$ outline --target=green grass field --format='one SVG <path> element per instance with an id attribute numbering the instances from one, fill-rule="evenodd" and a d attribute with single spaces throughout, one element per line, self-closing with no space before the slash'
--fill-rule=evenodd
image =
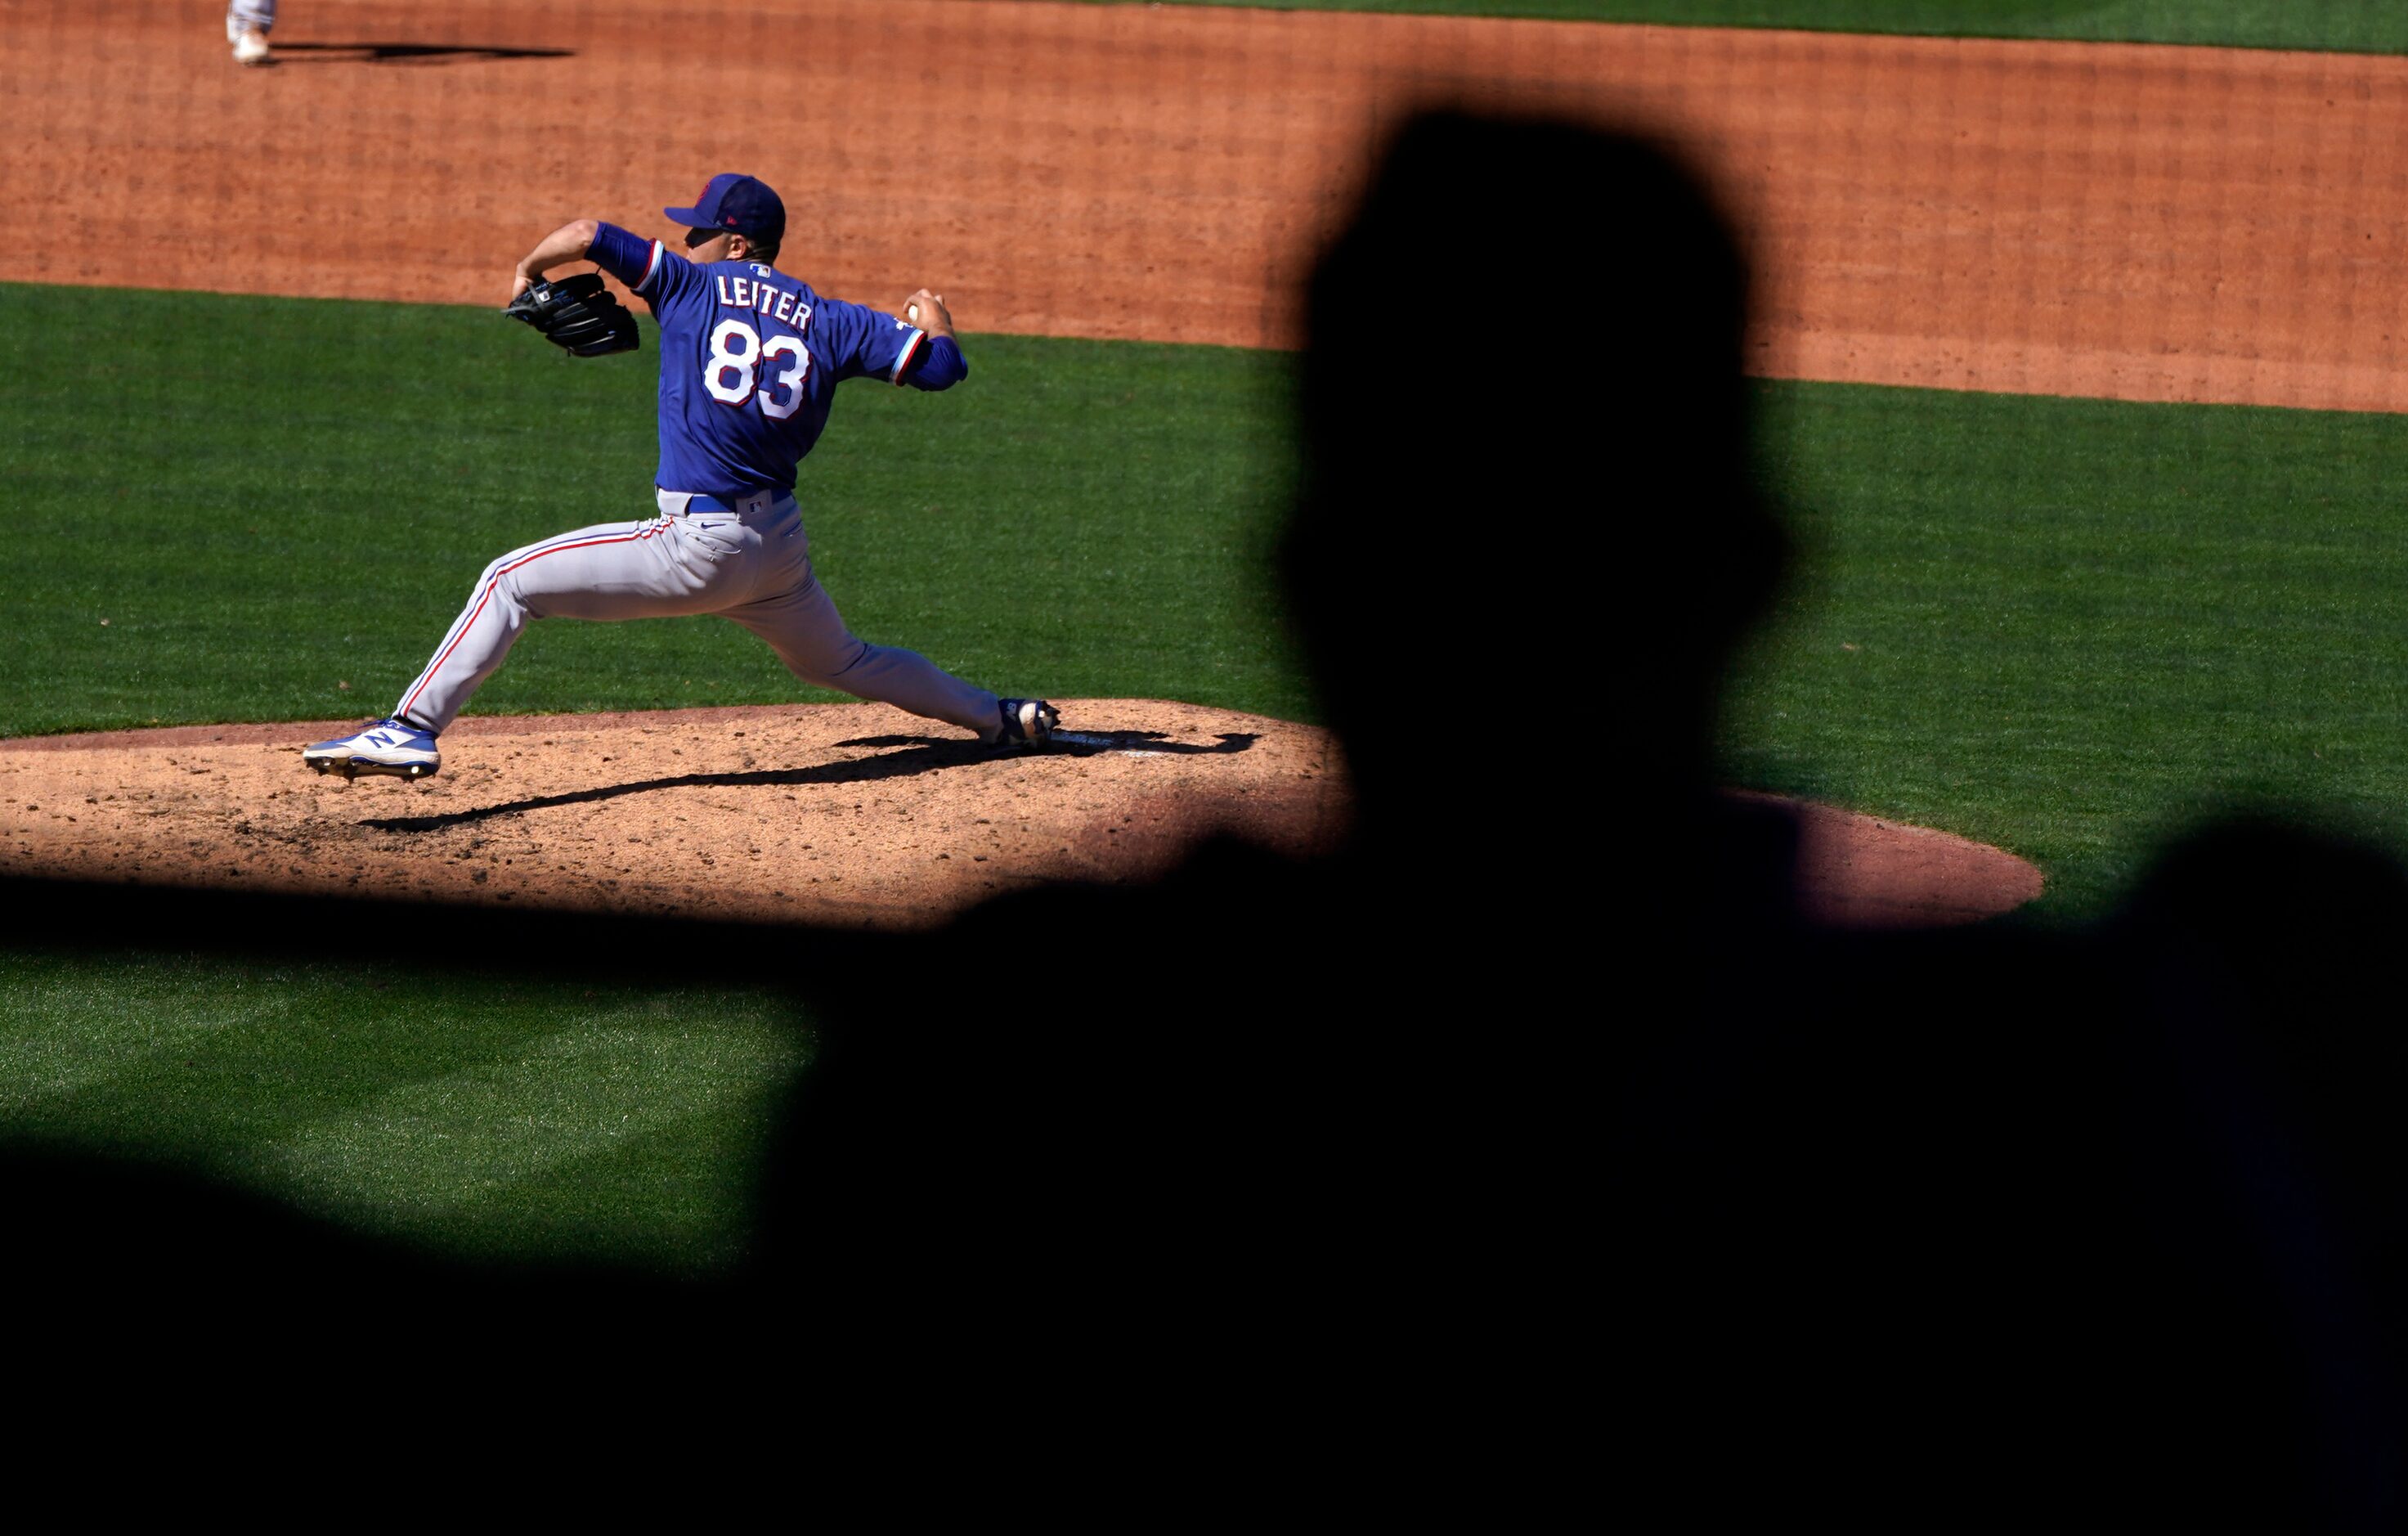
<path id="1" fill-rule="evenodd" d="M 2178 44 L 2386 53 L 2408 52 L 2408 10 L 2356 0 L 1170 0 L 1179 4 L 1242 4 L 1254 8 L 1405 13 L 1683 25 L 1774 28 L 1837 32 Z"/>
<path id="2" fill-rule="evenodd" d="M 588 524 L 653 516 L 652 355 L 569 363 L 490 310 L 0 285 L 0 470 L 26 533 L 0 580 L 22 663 L 0 675 L 0 736 L 144 724 L 381 715 L 423 664 L 487 561 L 515 546 Z M 847 387 L 800 487 L 819 575 L 859 633 L 910 646 L 1002 692 L 1077 696 L 1158 694 L 1295 719 L 1310 710 L 1268 605 L 1268 535 L 1287 494 L 1283 357 L 1248 352 L 974 337 L 969 383 L 940 396 L 858 381 Z M 727 623 L 667 621 L 619 625 L 537 625 L 473 706 L 486 713 L 838 698 L 801 689 L 759 642 Z"/>
<path id="3" fill-rule="evenodd" d="M 2059 917 L 2091 917 L 2114 897 L 2164 831 L 2232 802 L 2280 803 L 2408 847 L 2408 538 L 2396 490 L 2408 471 L 2408 419 L 2394 416 L 2136 404 L 1815 384 L 1760 384 L 1770 472 L 1805 557 L 1779 616 L 1753 650 L 1734 692 L 1725 735 L 1734 781 L 1827 798 L 2002 844 L 2040 863 L 2052 885 L 2041 910 Z"/>
<path id="4" fill-rule="evenodd" d="M 1811 559 L 1734 692 L 1727 736 L 1732 777 L 1980 837 L 2035 857 L 2052 876 L 2051 911 L 2084 917 L 2111 898 L 2166 809 L 2233 793 L 2300 798 L 2392 830 L 2408 737 L 2408 562 L 2390 488 L 2408 481 L 2408 429 L 2398 417 L 2094 402 L 1770 382 L 1759 384 L 1768 471 Z M 417 668 L 489 554 L 619 509 L 638 516 L 652 468 L 649 356 L 565 365 L 485 311 L 18 287 L 0 290 L 7 314 L 0 469 L 16 491 L 22 554 L 0 573 L 20 662 L 0 676 L 0 725 L 7 733 L 378 712 Z M 1312 712 L 1269 596 L 1268 542 L 1291 483 L 1286 357 L 1226 350 L 974 337 L 972 382 L 943 397 L 851 384 L 805 478 L 807 514 L 826 581 L 864 632 L 909 640 L 970 675 L 1044 693 L 1171 696 L 1300 719 Z M 537 625 L 475 706 L 497 713 L 813 697 L 734 625 L 707 621 Z M 330 377 L 312 365 L 337 333 L 380 362 Z M 194 337 L 251 337 L 238 366 Z M 124 415 L 86 409 L 93 397 L 130 403 Z"/>
<path id="5" fill-rule="evenodd" d="M 345 1224 L 468 1256 L 609 1261 L 667 1272 L 704 1273 L 730 1262 L 745 1242 L 750 1167 L 773 1097 L 803 1064 L 808 1049 L 791 1001 L 775 992 L 718 987 L 581 987 L 505 970 L 232 958 L 157 945 L 107 953 L 0 951 L 0 1121 L 10 1137 L 107 1148 L 206 1170 Z"/>
<path id="6" fill-rule="evenodd" d="M 1808 558 L 1733 686 L 1725 740 L 1729 778 L 1983 838 L 2038 860 L 2052 883 L 2042 916 L 2081 921 L 2105 910 L 2162 830 L 2234 796 L 2307 805 L 2408 852 L 2408 549 L 2393 504 L 2408 475 L 2408 423 L 2392 417 L 2155 406 L 1762 382 L 1766 471 Z M 15 650 L 0 685 L 6 732 L 373 713 L 413 670 L 491 553 L 584 521 L 641 514 L 651 468 L 650 357 L 565 365 L 485 310 L 0 286 L 0 455 L 21 538 L 0 579 Z M 219 1170 L 354 1224 L 480 1254 L 577 1253 L 687 1270 L 724 1261 L 742 1242 L 741 1174 L 760 1105 L 798 1067 L 804 1038 L 770 997 L 623 987 L 588 999 L 491 976 L 243 962 L 152 942 L 132 953 L 0 953 L 0 1101 L 16 1134 L 145 1149 Z M 1312 710 L 1267 591 L 1267 544 L 1290 488 L 1289 358 L 1217 350 L 973 337 L 971 385 L 942 397 L 852 385 L 808 474 L 807 512 L 829 583 L 864 631 L 910 640 L 972 675 L 1058 694 L 1163 695 L 1297 718 Z M 494 712 L 793 699 L 802 693 L 732 625 L 538 626 L 477 706 Z M 1511 591 L 1466 594 L 1510 630 Z M 363 1028 L 361 998 L 394 1001 L 388 1026 Z"/>

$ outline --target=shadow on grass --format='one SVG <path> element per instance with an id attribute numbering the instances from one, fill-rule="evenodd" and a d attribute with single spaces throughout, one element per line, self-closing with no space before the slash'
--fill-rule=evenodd
<path id="1" fill-rule="evenodd" d="M 787 787 L 878 782 L 998 761 L 997 752 L 972 739 L 891 736 L 843 740 L 838 747 L 900 747 L 882 755 L 796 768 L 676 776 L 534 797 L 432 816 L 366 819 L 361 825 L 377 830 L 409 833 L 439 831 L 500 816 L 606 800 L 645 792 L 695 787 Z M 1249 750 L 1258 739 L 1254 733 L 1223 733 L 1212 746 L 1167 741 L 1159 732 L 1126 731 L 1088 734 L 1054 741 L 1047 755 L 1091 756 L 1115 751 L 1174 754 L 1227 754 Z"/>

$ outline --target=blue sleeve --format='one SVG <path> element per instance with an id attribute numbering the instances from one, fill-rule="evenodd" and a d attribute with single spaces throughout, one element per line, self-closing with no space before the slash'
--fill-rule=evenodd
<path id="1" fill-rule="evenodd" d="M 587 251 L 587 258 L 638 296 L 645 297 L 658 314 L 666 300 L 681 293 L 697 281 L 697 269 L 681 256 L 667 250 L 661 241 L 644 239 L 609 223 L 598 223 L 596 234 Z"/>
<path id="2" fill-rule="evenodd" d="M 924 391 L 940 391 L 965 380 L 968 371 L 966 359 L 953 337 L 928 337 L 915 357 L 906 359 L 902 368 L 900 381 Z"/>
<path id="3" fill-rule="evenodd" d="M 942 377 L 942 382 L 929 381 L 930 338 L 924 331 L 893 315 L 840 300 L 822 299 L 813 323 L 823 328 L 823 345 L 828 347 L 838 369 L 838 378 L 875 377 L 896 384 L 910 383 L 924 389 L 942 389 L 960 377 Z M 958 348 L 953 348 L 955 363 L 959 364 Z"/>

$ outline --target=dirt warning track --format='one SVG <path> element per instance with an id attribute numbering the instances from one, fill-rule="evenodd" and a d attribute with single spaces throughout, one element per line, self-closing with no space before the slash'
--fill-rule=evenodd
<path id="1" fill-rule="evenodd" d="M 932 0 L 609 0 L 524 7 L 497 0 L 321 0 L 291 7 L 272 69 L 236 69 L 212 0 L 117 8 L 67 0 L 8 0 L 0 30 L 0 195 L 74 237 L 35 236 L 0 254 L 0 279 L 500 305 L 510 262 L 556 222 L 595 212 L 663 236 L 657 209 L 733 165 L 781 186 L 796 212 L 786 263 L 832 293 L 890 304 L 922 282 L 947 293 L 968 329 L 1271 346 L 1296 342 L 1295 284 L 1360 174 L 1379 126 L 1412 105 L 1445 98 L 1566 110 L 1672 133 L 1723 182 L 1757 244 L 1763 288 L 1751 366 L 1763 375 L 2008 391 L 2393 410 L 2408 409 L 2397 264 L 2408 223 L 2408 59 L 2205 49 L 2026 43 L 1297 12 Z M 1640 295 L 1587 295 L 1602 312 Z"/>

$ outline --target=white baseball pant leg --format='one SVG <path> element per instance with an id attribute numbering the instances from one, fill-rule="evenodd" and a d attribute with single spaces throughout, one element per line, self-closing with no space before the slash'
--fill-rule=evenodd
<path id="1" fill-rule="evenodd" d="M 948 673 L 914 651 L 868 643 L 854 636 L 816 578 L 797 505 L 789 497 L 768 507 L 760 534 L 761 578 L 753 600 L 717 612 L 764 639 L 794 675 L 805 682 L 896 707 L 920 717 L 941 720 L 991 739 L 1000 730 L 999 696 Z"/>
<path id="2" fill-rule="evenodd" d="M 243 29 L 253 30 L 265 34 L 272 30 L 276 21 L 277 0 L 232 0 L 227 18 L 229 41 L 233 41 L 236 32 Z"/>
<path id="3" fill-rule="evenodd" d="M 558 617 L 608 621 L 703 614 L 722 614 L 762 637 L 796 676 L 991 737 L 1000 725 L 997 696 L 953 677 L 914 652 L 868 644 L 853 636 L 813 576 L 798 510 L 791 497 L 749 497 L 739 512 L 679 513 L 687 497 L 663 492 L 659 519 L 582 528 L 510 552 L 488 566 L 427 667 L 404 694 L 394 716 L 437 733 L 449 727 L 477 688 L 497 669 L 529 619 Z"/>

